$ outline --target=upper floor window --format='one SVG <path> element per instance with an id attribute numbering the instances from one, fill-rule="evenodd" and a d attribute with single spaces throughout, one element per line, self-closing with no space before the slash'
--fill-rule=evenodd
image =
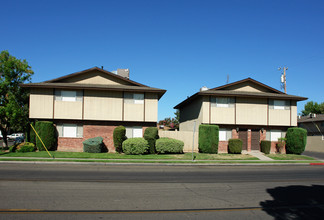
<path id="1" fill-rule="evenodd" d="M 290 108 L 290 101 L 288 100 L 269 100 L 269 107 L 270 109 L 281 110 L 289 110 Z"/>
<path id="2" fill-rule="evenodd" d="M 144 104 L 144 94 L 142 93 L 124 93 L 124 102 L 130 104 Z"/>
<path id="3" fill-rule="evenodd" d="M 234 107 L 235 99 L 236 98 L 226 97 L 212 97 L 211 100 L 211 105 L 214 107 L 233 108 Z"/>
<path id="4" fill-rule="evenodd" d="M 71 102 L 82 101 L 83 92 L 79 90 L 78 91 L 68 90 L 55 90 L 55 100 L 60 101 L 69 101 Z"/>

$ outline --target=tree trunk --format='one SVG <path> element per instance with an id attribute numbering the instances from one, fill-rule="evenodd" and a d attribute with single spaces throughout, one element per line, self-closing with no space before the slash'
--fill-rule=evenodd
<path id="1" fill-rule="evenodd" d="M 3 144 L 2 144 L 4 148 L 7 147 L 8 147 L 7 133 L 6 131 L 2 133 L 3 139 Z"/>

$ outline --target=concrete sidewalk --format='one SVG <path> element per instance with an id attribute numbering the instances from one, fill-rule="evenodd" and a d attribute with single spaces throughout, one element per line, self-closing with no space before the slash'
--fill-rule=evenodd
<path id="1" fill-rule="evenodd" d="M 262 161 L 274 161 L 274 160 L 264 155 L 262 152 L 258 151 L 249 151 L 251 152 L 247 152 L 247 154 L 251 155 L 257 158 Z"/>

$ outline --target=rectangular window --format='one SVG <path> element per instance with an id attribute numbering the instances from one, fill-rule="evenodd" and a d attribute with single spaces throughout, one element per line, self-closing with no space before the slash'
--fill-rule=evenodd
<path id="1" fill-rule="evenodd" d="M 232 130 L 228 129 L 222 129 L 222 127 L 219 131 L 219 141 L 227 141 L 232 138 Z"/>
<path id="2" fill-rule="evenodd" d="M 287 133 L 279 130 L 270 130 L 266 132 L 266 140 L 277 142 L 278 140 L 278 138 L 284 138 L 286 134 Z"/>
<path id="3" fill-rule="evenodd" d="M 290 100 L 269 100 L 269 109 L 282 110 L 290 110 Z"/>
<path id="4" fill-rule="evenodd" d="M 235 98 L 225 97 L 212 97 L 211 100 L 211 106 L 214 107 L 231 108 L 233 108 L 235 103 Z"/>
<path id="5" fill-rule="evenodd" d="M 82 138 L 83 136 L 83 127 L 82 125 L 72 124 L 59 124 L 58 123 L 57 128 L 59 135 L 59 137 L 65 137 L 78 138 Z"/>
<path id="6" fill-rule="evenodd" d="M 55 100 L 60 101 L 69 101 L 71 102 L 82 101 L 83 95 L 83 91 L 79 90 L 78 91 L 68 90 L 57 90 L 56 88 L 55 93 Z"/>
<path id="7" fill-rule="evenodd" d="M 128 138 L 143 137 L 143 131 L 142 127 L 126 127 L 126 137 Z"/>
<path id="8" fill-rule="evenodd" d="M 124 93 L 124 103 L 133 104 L 144 104 L 144 94 L 142 93 Z"/>

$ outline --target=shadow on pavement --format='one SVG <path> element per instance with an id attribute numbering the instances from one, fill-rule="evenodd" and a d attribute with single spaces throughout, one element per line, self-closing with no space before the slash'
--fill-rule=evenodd
<path id="1" fill-rule="evenodd" d="M 273 198 L 273 200 L 267 200 L 263 202 L 260 202 L 263 211 L 274 217 L 274 219 L 324 219 L 324 186 L 320 185 L 305 186 L 295 185 L 297 186 L 278 187 L 270 189 L 267 189 L 267 191 Z"/>
<path id="2" fill-rule="evenodd" d="M 324 160 L 324 152 L 315 152 L 309 151 L 305 151 L 301 154 L 303 155 L 313 157 L 319 159 Z"/>

